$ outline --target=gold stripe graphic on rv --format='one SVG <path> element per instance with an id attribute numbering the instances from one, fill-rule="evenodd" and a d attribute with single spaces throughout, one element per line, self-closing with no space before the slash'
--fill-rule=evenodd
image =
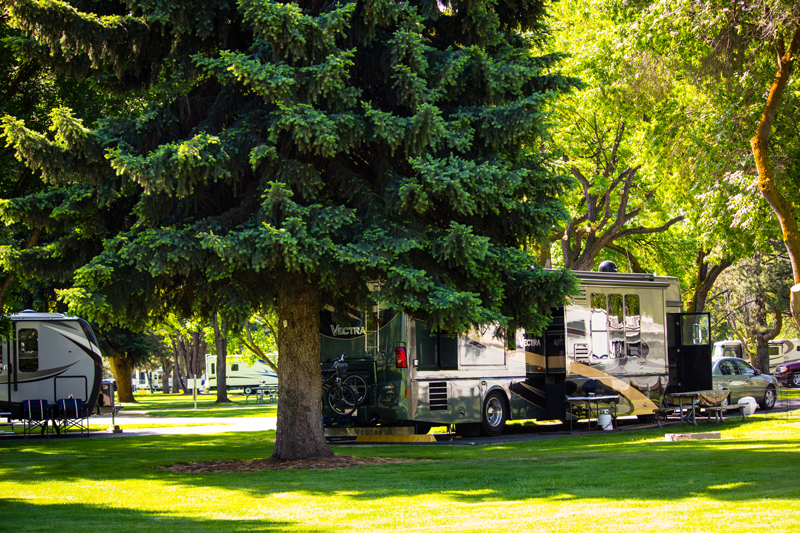
<path id="1" fill-rule="evenodd" d="M 545 359 L 544 355 L 532 352 L 525 351 L 524 353 L 526 365 L 535 366 L 541 368 L 545 368 Z"/>
<path id="2" fill-rule="evenodd" d="M 590 366 L 574 362 L 567 360 L 567 370 L 568 380 L 571 373 L 578 376 L 596 379 L 602 379 L 605 383 L 608 379 L 612 388 L 617 392 L 627 398 L 633 407 L 633 414 L 649 414 L 658 407 L 654 402 L 637 389 L 625 382 Z"/>

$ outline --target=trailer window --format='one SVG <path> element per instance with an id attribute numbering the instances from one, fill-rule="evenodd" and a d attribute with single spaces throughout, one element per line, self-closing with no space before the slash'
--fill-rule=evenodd
<path id="1" fill-rule="evenodd" d="M 237 372 L 239 369 L 239 365 L 237 364 L 232 364 L 230 369 L 232 373 L 233 372 Z"/>
<path id="2" fill-rule="evenodd" d="M 19 354 L 18 359 L 18 367 L 20 372 L 37 372 L 39 367 L 38 360 L 38 330 L 34 329 L 20 329 L 18 332 Z"/>
<path id="3" fill-rule="evenodd" d="M 214 375 L 216 373 L 215 370 L 215 363 L 211 363 L 210 366 L 210 374 Z"/>

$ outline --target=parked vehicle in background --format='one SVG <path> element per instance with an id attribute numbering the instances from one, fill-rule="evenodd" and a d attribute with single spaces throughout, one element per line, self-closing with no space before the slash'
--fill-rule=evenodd
<path id="1" fill-rule="evenodd" d="M 726 389 L 731 391 L 728 400 L 728 404 L 736 404 L 741 398 L 748 397 L 755 398 L 761 409 L 768 410 L 774 407 L 777 397 L 778 380 L 771 375 L 763 374 L 741 358 L 720 358 L 713 361 L 712 374 L 713 385 L 715 389 Z"/>
<path id="2" fill-rule="evenodd" d="M 774 376 L 780 384 L 786 387 L 793 387 L 800 388 L 800 361 L 790 363 L 777 365 Z"/>
<path id="3" fill-rule="evenodd" d="M 741 341 L 735 340 L 725 340 L 714 343 L 713 347 L 712 356 L 714 360 L 725 357 L 729 357 L 744 358 L 744 353 Z"/>
<path id="4" fill-rule="evenodd" d="M 800 362 L 800 339 L 777 339 L 769 342 L 770 372 L 774 374 L 779 371 L 776 369 L 781 365 Z M 795 386 L 800 387 L 800 381 Z"/>
<path id="5" fill-rule="evenodd" d="M 278 382 L 277 375 L 264 361 L 259 359 L 251 365 L 240 355 L 229 355 L 226 359 L 227 366 L 226 377 L 226 384 L 228 389 L 241 388 L 247 396 L 260 387 L 266 387 L 277 386 Z M 206 355 L 206 366 L 208 377 L 207 384 L 208 390 L 217 390 L 216 355 Z"/>

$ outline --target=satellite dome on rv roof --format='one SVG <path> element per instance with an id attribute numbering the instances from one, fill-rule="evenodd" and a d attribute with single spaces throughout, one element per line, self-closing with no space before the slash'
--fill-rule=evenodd
<path id="1" fill-rule="evenodd" d="M 618 270 L 616 265 L 613 261 L 607 260 L 599 264 L 598 272 L 612 272 L 616 273 Z"/>

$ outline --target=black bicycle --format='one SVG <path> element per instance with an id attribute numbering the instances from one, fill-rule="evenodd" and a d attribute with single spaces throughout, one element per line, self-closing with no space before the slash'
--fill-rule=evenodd
<path id="1" fill-rule="evenodd" d="M 322 388 L 328 404 L 331 409 L 337 414 L 341 416 L 347 416 L 353 413 L 359 404 L 359 394 L 355 389 L 346 383 L 343 378 L 347 369 L 347 363 L 344 362 L 344 353 L 338 360 L 334 361 L 332 369 L 322 369 Z"/>

